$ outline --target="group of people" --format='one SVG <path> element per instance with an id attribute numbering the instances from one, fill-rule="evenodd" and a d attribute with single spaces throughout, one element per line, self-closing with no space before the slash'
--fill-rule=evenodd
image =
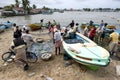
<path id="1" fill-rule="evenodd" d="M 29 66 L 26 60 L 26 52 L 33 42 L 34 42 L 33 37 L 29 32 L 29 29 L 25 28 L 25 25 L 22 29 L 22 30 L 18 27 L 20 26 L 16 26 L 16 24 L 12 25 L 14 26 L 13 38 L 14 38 L 11 45 L 11 50 L 14 50 L 16 52 L 15 61 L 20 64 L 21 64 L 24 70 L 28 70 Z M 54 19 L 53 22 L 54 20 L 54 24 L 51 24 L 50 20 L 48 23 L 49 23 L 49 29 L 48 27 L 49 33 L 53 36 L 51 36 L 53 40 L 53 42 L 55 46 L 55 55 L 61 54 L 61 50 L 62 42 L 62 37 L 67 36 L 65 35 L 69 34 L 69 38 L 74 38 L 76 32 L 80 33 L 80 29 L 79 31 L 78 26 L 79 24 L 74 22 L 74 20 L 72 20 L 72 21 L 66 28 L 62 29 L 59 24 L 58 25 Z M 103 35 L 104 33 L 105 28 L 107 24 L 104 23 L 102 19 L 100 26 L 98 26 L 100 27 L 96 29 L 96 27 L 92 24 L 95 22 L 91 21 L 90 20 L 90 25 L 93 26 L 89 31 L 88 27 L 85 27 L 83 34 L 84 35 L 94 41 L 95 34 L 98 33 L 99 33 L 99 37 L 101 38 L 102 36 L 102 38 L 106 35 Z M 110 34 L 109 45 L 109 50 L 111 55 L 112 55 L 116 52 L 118 47 L 117 47 L 119 39 L 119 34 L 115 32 L 114 31 L 113 29 Z M 43 22 L 42 20 L 41 23 Z"/>
<path id="2" fill-rule="evenodd" d="M 60 49 L 62 44 L 61 37 L 61 33 L 60 24 L 57 24 L 55 20 L 53 20 L 53 24 L 49 22 L 49 27 L 48 28 L 49 32 L 51 35 L 51 37 L 55 46 L 55 55 L 61 54 L 60 50 L 61 51 Z"/>
<path id="3" fill-rule="evenodd" d="M 61 40 L 62 40 L 61 38 L 66 36 L 70 38 L 72 38 L 75 37 L 75 34 L 76 32 L 80 32 L 80 30 L 78 29 L 78 26 L 79 24 L 74 22 L 74 20 L 72 20 L 72 22 L 66 28 L 61 28 L 59 24 L 55 24 L 50 26 L 50 28 L 49 28 L 49 33 L 51 33 L 52 34 L 52 38 L 53 38 L 53 43 L 55 43 L 55 53 L 57 55 L 57 54 L 60 54 L 60 51 L 62 51 L 60 49 L 61 48 L 62 42 Z M 68 35 L 68 36 L 67 35 Z"/>
<path id="4" fill-rule="evenodd" d="M 97 34 L 99 36 L 98 39 L 98 40 L 102 42 L 105 36 L 106 28 L 106 26 L 109 24 L 105 23 L 104 22 L 102 19 L 100 25 L 99 26 L 95 26 L 93 21 L 91 19 L 89 23 L 87 27 L 86 25 L 83 32 L 83 36 L 84 34 L 85 36 L 91 38 L 89 39 L 94 40 L 95 35 Z"/>
<path id="5" fill-rule="evenodd" d="M 104 42 L 105 34 L 107 33 L 106 30 L 106 26 L 109 24 L 105 23 L 104 22 L 102 19 L 101 22 L 99 26 L 98 27 L 97 29 L 93 24 L 95 22 L 91 21 L 90 20 L 89 26 L 93 26 L 92 27 L 89 31 L 88 26 L 85 27 L 83 33 L 84 35 L 94 41 L 94 38 L 96 34 L 98 36 L 97 40 L 98 38 L 98 44 L 100 42 Z M 107 34 L 109 34 L 109 38 L 108 41 L 109 45 L 109 49 L 110 55 L 114 55 L 112 54 L 117 53 L 118 49 L 119 33 L 118 35 L 118 33 L 113 30 L 115 29 L 113 29 Z"/>
<path id="6" fill-rule="evenodd" d="M 14 38 L 11 44 L 11 45 L 10 49 L 14 51 L 15 51 L 16 55 L 15 53 L 15 62 L 21 66 L 22 66 L 24 70 L 28 70 L 29 66 L 26 60 L 26 52 L 30 46 L 33 42 L 33 38 L 31 34 L 30 35 L 29 30 L 24 27 L 21 29 L 22 28 L 18 28 L 20 27 L 15 25 L 17 24 L 12 25 L 14 26 L 13 37 Z"/>
<path id="7" fill-rule="evenodd" d="M 29 66 L 27 62 L 26 56 L 26 52 L 34 41 L 33 38 L 33 37 L 30 33 L 28 28 L 25 26 L 24 26 L 21 28 L 15 24 L 13 24 L 13 30 L 14 28 L 13 33 L 13 40 L 10 46 L 11 46 L 10 49 L 14 51 L 15 51 L 15 56 L 11 56 L 14 57 L 15 57 L 15 62 L 21 66 L 22 66 L 24 70 L 28 70 Z M 53 23 L 55 24 L 53 24 L 49 22 L 50 25 L 49 30 L 49 31 L 52 35 L 53 41 L 54 41 L 55 49 L 55 53 L 56 55 L 60 54 L 60 50 L 61 52 L 60 48 L 62 44 L 61 41 L 61 40 L 60 25 L 55 22 L 57 21 L 53 20 Z M 41 25 L 43 25 L 43 18 L 41 21 Z"/>
<path id="8" fill-rule="evenodd" d="M 78 32 L 80 33 L 80 29 L 79 31 L 78 26 L 79 24 L 74 22 L 74 20 L 72 20 L 72 21 L 67 27 L 63 28 L 61 28 L 59 24 L 55 24 L 50 26 L 49 29 L 49 33 L 53 34 L 52 35 L 53 41 L 55 44 L 55 53 L 56 55 L 61 53 L 59 52 L 61 51 L 60 48 L 62 43 L 61 38 L 66 36 L 68 38 L 74 38 L 75 37 L 75 33 Z"/>

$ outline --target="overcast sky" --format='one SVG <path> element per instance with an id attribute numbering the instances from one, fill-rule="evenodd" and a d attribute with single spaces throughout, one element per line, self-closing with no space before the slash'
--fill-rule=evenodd
<path id="1" fill-rule="evenodd" d="M 76 9 L 89 8 L 115 8 L 113 9 L 118 8 L 120 8 L 120 0 L 29 0 L 32 6 L 34 4 L 38 7 L 36 8 L 40 8 L 44 6 L 52 8 L 57 8 L 62 9 L 67 8 L 68 9 L 72 8 Z M 15 3 L 15 0 L 0 0 L 0 7 L 2 7 L 6 5 L 13 4 Z M 18 0 L 21 1 L 23 0 Z"/>

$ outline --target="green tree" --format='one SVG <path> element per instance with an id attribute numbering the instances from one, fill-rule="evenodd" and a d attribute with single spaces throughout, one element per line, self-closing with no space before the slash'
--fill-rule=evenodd
<path id="1" fill-rule="evenodd" d="M 11 6 L 6 6 L 6 9 L 4 10 L 9 11 L 13 11 L 14 5 L 9 5 Z"/>
<path id="2" fill-rule="evenodd" d="M 120 8 L 117 8 L 114 10 L 119 11 L 120 11 Z"/>
<path id="3" fill-rule="evenodd" d="M 22 0 L 23 9 L 25 10 L 25 13 L 29 14 L 30 12 L 30 1 L 28 0 Z"/>
<path id="4" fill-rule="evenodd" d="M 91 9 L 89 8 L 83 8 L 84 11 L 91 11 Z"/>
<path id="5" fill-rule="evenodd" d="M 36 9 L 36 5 L 34 3 L 33 5 L 33 9 Z"/>
<path id="6" fill-rule="evenodd" d="M 42 10 L 43 9 L 46 10 L 50 10 L 50 8 L 43 6 Z"/>
<path id="7" fill-rule="evenodd" d="M 15 3 L 16 7 L 19 7 L 20 2 L 17 0 L 15 0 Z"/>
<path id="8" fill-rule="evenodd" d="M 100 11 L 104 10 L 102 9 L 104 8 L 99 8 Z"/>

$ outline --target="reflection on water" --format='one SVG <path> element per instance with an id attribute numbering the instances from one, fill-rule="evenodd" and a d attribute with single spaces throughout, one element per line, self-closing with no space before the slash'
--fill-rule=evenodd
<path id="1" fill-rule="evenodd" d="M 0 18 L 0 23 L 4 22 L 9 20 L 10 21 L 15 23 L 19 25 L 26 25 L 32 23 L 39 23 L 40 21 L 40 19 L 44 19 L 44 23 L 48 22 L 49 21 L 53 21 L 53 19 L 54 19 L 62 25 L 60 26 L 65 26 L 69 24 L 71 21 L 72 20 L 76 21 L 75 22 L 80 24 L 84 22 L 90 22 L 88 21 L 92 20 L 96 23 L 100 23 L 102 19 L 103 20 L 105 20 L 103 21 L 108 23 L 108 24 L 117 26 L 119 29 L 120 25 L 120 22 L 117 20 L 120 20 L 120 15 L 119 15 L 120 13 L 118 12 L 67 12 L 61 13 L 55 12 L 51 15 L 46 15 L 40 14 L 25 16 L 17 16 L 4 18 Z"/>
<path id="2" fill-rule="evenodd" d="M 30 15 L 26 15 L 25 17 L 25 21 L 26 20 L 30 21 L 31 20 L 31 16 Z"/>

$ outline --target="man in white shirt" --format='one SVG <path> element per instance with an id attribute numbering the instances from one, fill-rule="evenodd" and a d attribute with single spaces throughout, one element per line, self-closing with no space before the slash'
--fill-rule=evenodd
<path id="1" fill-rule="evenodd" d="M 59 32 L 56 28 L 54 35 L 55 45 L 55 54 L 57 54 L 55 55 L 60 54 L 60 48 L 62 43 L 61 42 L 61 35 L 60 30 Z M 57 52 L 58 49 L 58 53 Z"/>
<path id="2" fill-rule="evenodd" d="M 27 31 L 23 34 L 22 35 L 23 40 L 27 43 L 27 47 L 30 47 L 33 42 L 33 38 L 31 34 L 30 35 L 29 30 L 25 30 Z"/>

